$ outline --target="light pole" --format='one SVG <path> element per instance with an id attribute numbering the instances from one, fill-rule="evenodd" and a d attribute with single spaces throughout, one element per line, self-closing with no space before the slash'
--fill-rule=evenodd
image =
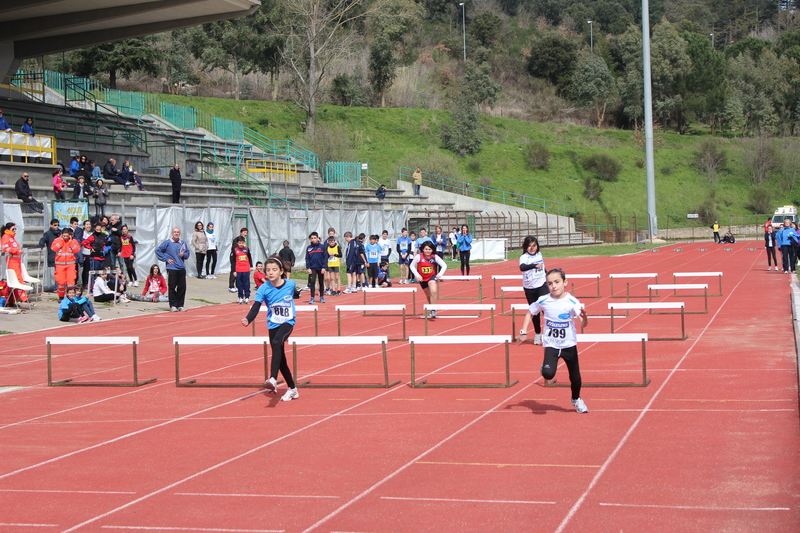
<path id="1" fill-rule="evenodd" d="M 466 64 L 466 51 L 465 28 L 465 4 L 466 3 L 462 2 L 458 5 L 462 7 L 462 29 L 463 51 L 463 59 Z"/>
<path id="2" fill-rule="evenodd" d="M 593 22 L 592 20 L 588 20 L 587 22 L 590 26 L 590 51 L 593 56 Z"/>
<path id="3" fill-rule="evenodd" d="M 712 49 L 714 49 L 715 48 L 714 43 L 715 42 L 714 39 L 714 35 L 712 32 L 710 35 L 712 42 Z"/>

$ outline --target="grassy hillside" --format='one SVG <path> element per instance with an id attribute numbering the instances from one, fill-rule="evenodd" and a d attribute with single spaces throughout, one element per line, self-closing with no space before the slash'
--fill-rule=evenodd
<path id="1" fill-rule="evenodd" d="M 530 122 L 483 116 L 481 122 L 485 135 L 483 147 L 478 155 L 459 158 L 439 148 L 440 126 L 449 120 L 448 112 L 401 108 L 386 109 L 322 106 L 318 115 L 318 129 L 333 131 L 347 137 L 348 153 L 353 159 L 369 163 L 371 177 L 393 184 L 400 166 L 417 166 L 420 161 L 440 161 L 455 174 L 447 176 L 472 183 L 575 205 L 581 214 L 608 213 L 629 217 L 633 213 L 643 215 L 646 210 L 645 171 L 643 167 L 644 154 L 632 131 L 600 130 L 577 126 Z M 694 167 L 695 153 L 704 135 L 681 135 L 657 132 L 655 156 L 657 208 L 661 228 L 687 226 L 686 213 L 695 213 L 712 188 Z M 165 101 L 195 107 L 213 115 L 242 121 L 248 126 L 273 139 L 291 139 L 301 144 L 314 142 L 304 137 L 300 124 L 305 118 L 295 105 L 283 102 L 240 101 L 160 95 Z M 717 216 L 727 223 L 731 216 L 754 215 L 749 206 L 749 184 L 739 140 L 723 140 L 728 156 L 728 170 L 722 173 L 716 186 Z M 611 153 L 624 164 L 617 182 L 603 182 L 604 191 L 598 202 L 584 198 L 583 178 L 588 174 L 576 161 L 595 152 Z M 551 153 L 550 170 L 530 170 L 526 164 L 524 147 L 531 139 L 546 143 Z M 775 206 L 800 202 L 800 186 L 785 192 L 777 184 L 779 177 L 773 176 L 776 186 L 770 186 Z"/>

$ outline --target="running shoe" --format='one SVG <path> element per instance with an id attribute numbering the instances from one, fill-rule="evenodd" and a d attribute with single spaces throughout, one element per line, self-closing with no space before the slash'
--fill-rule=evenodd
<path id="1" fill-rule="evenodd" d="M 320 303 L 326 303 L 326 301 L 324 297 L 320 297 Z"/>
<path id="2" fill-rule="evenodd" d="M 286 390 L 288 391 L 281 397 L 281 401 L 288 401 L 286 402 L 299 398 L 299 394 L 296 388 L 293 388 L 293 389 Z"/>
<path id="3" fill-rule="evenodd" d="M 589 412 L 587 407 L 583 400 L 580 398 L 576 399 L 571 400 L 572 405 L 575 407 L 577 412 L 580 413 L 587 413 Z"/>
<path id="4" fill-rule="evenodd" d="M 268 393 L 276 394 L 277 392 L 277 382 L 275 378 L 270 377 L 265 383 L 266 388 Z"/>
<path id="5" fill-rule="evenodd" d="M 437 310 L 431 310 L 430 313 L 430 318 L 434 318 L 433 319 L 437 318 L 436 311 Z"/>
<path id="6" fill-rule="evenodd" d="M 228 291 L 232 293 L 236 293 L 237 291 L 237 289 L 235 288 L 229 288 Z"/>
<path id="7" fill-rule="evenodd" d="M 342 292 L 345 294 L 351 294 L 353 292 L 349 287 L 347 288 Z"/>
<path id="8" fill-rule="evenodd" d="M 313 297 L 309 299 L 308 304 L 314 304 L 315 302 L 315 298 Z"/>
<path id="9" fill-rule="evenodd" d="M 127 297 L 123 296 L 122 295 L 119 299 L 120 302 L 125 303 L 129 303 L 130 301 Z"/>
<path id="10" fill-rule="evenodd" d="M 177 312 L 178 310 L 178 308 L 176 307 L 170 307 L 170 312 Z"/>
<path id="11" fill-rule="evenodd" d="M 534 336 L 533 343 L 536 345 L 541 345 L 542 343 L 542 335 L 540 334 L 535 334 Z"/>
<path id="12" fill-rule="evenodd" d="M 84 323 L 91 320 L 89 317 L 85 316 L 81 316 L 78 320 L 78 322 L 79 324 Z"/>
<path id="13" fill-rule="evenodd" d="M 244 300 L 244 304 L 247 305 L 248 305 L 250 301 L 249 298 L 245 298 Z"/>
<path id="14" fill-rule="evenodd" d="M 181 312 L 185 312 L 188 310 L 184 307 L 178 307 L 178 311 Z"/>
<path id="15" fill-rule="evenodd" d="M 239 297 L 238 302 L 240 305 L 244 303 L 244 299 L 242 298 L 240 298 Z"/>
<path id="16" fill-rule="evenodd" d="M 95 321 L 94 322 L 102 320 L 100 319 L 102 318 L 95 314 L 91 317 L 91 321 Z"/>

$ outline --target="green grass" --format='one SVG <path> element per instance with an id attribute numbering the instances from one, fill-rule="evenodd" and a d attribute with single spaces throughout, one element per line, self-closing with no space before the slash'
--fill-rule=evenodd
<path id="1" fill-rule="evenodd" d="M 12 332 L 3 330 L 0 330 L 0 335 L 5 335 L 12 334 Z"/>
<path id="2" fill-rule="evenodd" d="M 219 302 L 214 302 L 199 298 L 190 298 L 191 301 L 194 301 L 206 304 L 207 305 L 219 305 Z"/>
<path id="3" fill-rule="evenodd" d="M 401 108 L 386 109 L 328 106 L 319 106 L 318 127 L 338 127 L 347 130 L 359 161 L 368 162 L 370 177 L 394 185 L 400 166 L 413 166 L 416 159 L 429 152 L 456 159 L 457 175 L 449 177 L 473 183 L 490 182 L 491 187 L 576 206 L 577 211 L 586 215 L 603 214 L 644 217 L 646 210 L 645 169 L 637 167 L 637 161 L 644 160 L 644 153 L 637 143 L 632 131 L 602 130 L 578 126 L 540 123 L 486 116 L 480 119 L 485 134 L 483 147 L 478 155 L 459 158 L 439 148 L 441 125 L 450 121 L 448 112 Z M 693 166 L 695 150 L 707 134 L 681 135 L 658 131 L 655 135 L 655 184 L 660 228 L 692 226 L 686 218 L 686 213 L 694 213 L 709 191 L 709 186 Z M 274 140 L 291 139 L 302 144 L 301 123 L 306 117 L 295 105 L 285 102 L 239 101 L 206 98 L 159 95 L 163 100 L 182 105 L 193 106 L 212 115 L 241 121 L 247 126 Z M 718 218 L 752 213 L 748 207 L 749 188 L 741 154 L 734 139 L 726 143 L 729 170 L 721 175 L 717 184 Z M 583 178 L 588 172 L 572 161 L 596 152 L 610 153 L 621 161 L 624 167 L 617 182 L 605 183 L 600 201 L 590 201 L 583 196 Z M 550 149 L 552 157 L 549 170 L 529 170 L 525 162 L 524 147 L 531 139 L 541 141 Z M 794 190 L 784 192 L 772 185 L 774 205 L 790 204 L 800 197 L 799 185 Z M 470 172 L 468 162 L 478 159 L 479 165 L 473 164 Z M 264 118 L 268 119 L 269 125 L 258 124 Z"/>

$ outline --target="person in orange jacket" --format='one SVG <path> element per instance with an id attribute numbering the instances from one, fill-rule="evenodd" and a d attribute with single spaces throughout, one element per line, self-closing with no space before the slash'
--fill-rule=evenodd
<path id="1" fill-rule="evenodd" d="M 55 253 L 55 278 L 57 285 L 57 294 L 59 298 L 64 298 L 68 287 L 75 285 L 77 273 L 76 264 L 76 256 L 81 253 L 81 246 L 73 237 L 74 231 L 70 228 L 66 228 L 61 231 L 61 238 L 54 240 L 51 246 L 51 250 Z"/>
<path id="2" fill-rule="evenodd" d="M 23 255 L 23 251 L 15 239 L 16 231 L 16 224 L 12 222 L 8 222 L 3 226 L 2 245 L 2 251 L 7 257 L 7 269 L 12 270 L 16 273 L 17 279 L 20 283 L 24 282 L 21 265 L 21 260 Z M 12 295 L 11 301 L 28 302 L 26 292 L 19 289 L 15 289 Z"/>

